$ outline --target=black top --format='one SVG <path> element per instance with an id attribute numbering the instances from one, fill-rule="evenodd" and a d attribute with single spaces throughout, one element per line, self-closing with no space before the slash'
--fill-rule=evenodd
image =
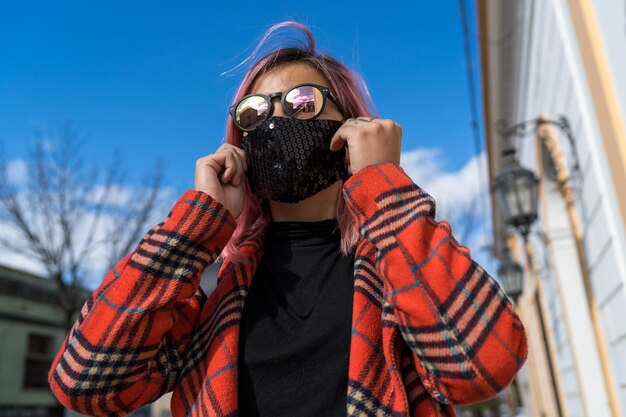
<path id="1" fill-rule="evenodd" d="M 299 222 L 287 221 L 270 223 L 265 242 L 265 252 L 254 277 L 245 302 L 240 330 L 238 382 L 239 416 L 264 416 L 273 417 L 322 416 L 345 417 L 352 314 L 354 253 L 344 257 L 339 250 L 340 234 L 336 218 L 313 222 Z"/>

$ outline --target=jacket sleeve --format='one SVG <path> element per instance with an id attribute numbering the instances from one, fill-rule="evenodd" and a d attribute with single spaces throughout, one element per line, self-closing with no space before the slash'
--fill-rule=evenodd
<path id="1" fill-rule="evenodd" d="M 424 386 L 435 399 L 446 404 L 466 404 L 485 400 L 494 396 L 511 382 L 527 358 L 527 341 L 524 328 L 510 301 L 494 278 L 471 258 L 469 249 L 455 240 L 448 222 L 435 220 L 435 200 L 411 180 L 400 165 L 392 163 L 372 164 L 357 172 L 344 183 L 343 194 L 351 213 L 356 217 L 361 235 L 376 247 L 376 264 L 385 286 L 385 299 L 393 306 L 399 330 L 412 352 L 415 366 Z"/>
<path id="2" fill-rule="evenodd" d="M 136 247 L 108 272 L 103 281 L 86 302 L 52 363 L 48 378 L 53 393 L 64 406 L 84 414 L 98 416 L 122 416 L 143 405 L 153 401 L 172 389 L 183 363 L 205 297 L 199 288 L 200 277 L 204 269 L 216 259 L 230 238 L 236 225 L 234 216 L 220 203 L 202 191 L 188 190 L 177 201 L 165 220 L 148 231 Z"/>

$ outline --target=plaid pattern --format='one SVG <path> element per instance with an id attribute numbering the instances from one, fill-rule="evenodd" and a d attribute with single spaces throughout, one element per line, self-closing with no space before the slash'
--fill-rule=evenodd
<path id="1" fill-rule="evenodd" d="M 469 250 L 455 241 L 448 223 L 435 221 L 435 200 L 413 183 L 398 164 L 372 164 L 346 180 L 343 191 L 348 207 L 358 220 L 362 237 L 355 255 L 352 331 L 346 411 L 348 416 L 455 416 L 452 404 L 470 403 L 493 397 L 511 381 L 526 359 L 527 348 L 525 331 L 511 304 L 495 280 L 471 259 Z M 172 390 L 172 412 L 174 416 L 237 416 L 237 358 L 239 326 L 246 296 L 263 250 L 262 237 L 243 244 L 246 261 L 236 265 L 226 260 L 218 273 L 218 285 L 206 300 L 198 288 L 201 271 L 218 256 L 235 229 L 235 219 L 218 201 L 203 193 L 189 190 L 178 200 L 164 222 L 150 230 L 135 249 L 114 268 L 86 304 L 52 364 L 49 379 L 54 394 L 66 406 L 88 415 L 122 416 Z"/>

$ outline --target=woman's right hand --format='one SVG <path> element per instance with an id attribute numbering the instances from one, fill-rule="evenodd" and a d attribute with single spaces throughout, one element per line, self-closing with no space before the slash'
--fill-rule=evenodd
<path id="1" fill-rule="evenodd" d="M 246 173 L 248 166 L 246 155 L 242 149 L 228 143 L 224 143 L 213 153 L 197 160 L 196 164 L 195 183 L 195 190 L 202 191 L 216 199 L 223 205 L 237 218 L 243 209 L 243 204 L 245 199 L 246 187 Z"/>

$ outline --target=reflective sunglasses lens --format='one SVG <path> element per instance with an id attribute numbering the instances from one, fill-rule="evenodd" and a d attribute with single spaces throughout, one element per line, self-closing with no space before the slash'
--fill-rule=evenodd
<path id="1" fill-rule="evenodd" d="M 240 102 L 235 111 L 235 119 L 239 126 L 245 129 L 252 129 L 262 122 L 266 117 L 268 110 L 268 104 L 264 97 L 258 96 L 251 96 Z"/>
<path id="2" fill-rule="evenodd" d="M 300 86 L 289 91 L 285 98 L 285 107 L 290 116 L 300 119 L 308 119 L 316 116 L 321 111 L 323 103 L 323 94 L 318 88 L 311 86 Z"/>

